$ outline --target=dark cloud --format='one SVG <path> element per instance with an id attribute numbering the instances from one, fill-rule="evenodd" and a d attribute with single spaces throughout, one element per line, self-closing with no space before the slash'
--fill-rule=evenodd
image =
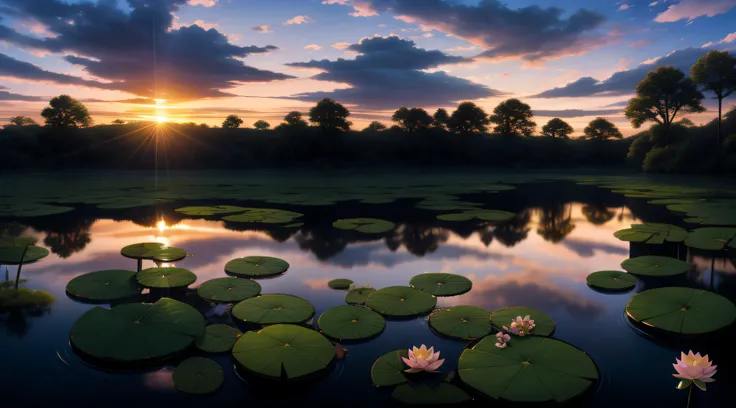
<path id="1" fill-rule="evenodd" d="M 598 116 L 622 113 L 624 112 L 620 109 L 596 110 L 568 109 L 563 110 L 534 110 L 533 112 L 535 116 L 549 117 L 570 118 L 593 116 Z"/>
<path id="2" fill-rule="evenodd" d="M 621 101 L 605 105 L 605 107 L 626 107 L 628 104 L 629 100 L 623 100 L 625 101 Z"/>
<path id="3" fill-rule="evenodd" d="M 22 95 L 13 93 L 8 91 L 6 91 L 7 87 L 0 85 L 0 101 L 42 101 L 43 99 L 39 97 L 35 96 Z"/>
<path id="4" fill-rule="evenodd" d="M 513 10 L 497 0 L 483 0 L 476 4 L 470 5 L 440 0 L 351 0 L 339 4 L 352 4 L 358 13 L 364 15 L 391 10 L 401 20 L 412 23 L 418 23 L 427 29 L 434 29 L 466 40 L 485 49 L 478 57 L 495 60 L 508 59 L 522 59 L 532 62 L 560 58 L 572 55 L 578 55 L 599 47 L 607 42 L 607 37 L 592 33 L 604 22 L 604 17 L 600 14 L 583 9 L 577 11 L 564 18 L 565 11 L 556 7 L 544 8 L 534 5 Z"/>
<path id="5" fill-rule="evenodd" d="M 55 36 L 41 39 L 21 34 L 5 26 L 0 26 L 0 39 L 19 46 L 66 54 L 66 61 L 83 67 L 89 74 L 112 83 L 102 88 L 120 90 L 147 97 L 174 100 L 181 100 L 232 95 L 223 91 L 243 83 L 272 81 L 292 78 L 287 75 L 258 69 L 245 65 L 241 59 L 253 54 L 265 53 L 277 49 L 273 46 L 240 46 L 230 43 L 227 37 L 215 29 L 206 30 L 196 25 L 174 28 L 173 14 L 187 0 L 128 0 L 130 12 L 117 8 L 117 0 L 102 0 L 95 3 L 89 1 L 69 3 L 58 0 L 0 0 L 3 5 L 22 18 L 31 18 L 43 24 Z M 16 72 L 15 77 L 34 79 Z M 99 82 L 87 84 L 93 86 Z"/>
<path id="6" fill-rule="evenodd" d="M 628 248 L 624 248 L 605 243 L 588 241 L 577 239 L 566 239 L 563 243 L 563 245 L 574 252 L 581 257 L 586 258 L 594 256 L 596 251 L 599 251 L 608 254 L 628 256 L 629 252 Z"/>
<path id="7" fill-rule="evenodd" d="M 295 95 L 294 99 L 312 101 L 327 97 L 333 98 L 346 103 L 357 104 L 369 109 L 393 109 L 403 106 L 443 106 L 462 100 L 483 98 L 503 94 L 485 86 L 460 78 L 451 76 L 444 72 L 430 72 L 424 71 L 446 64 L 468 62 L 466 58 L 446 54 L 440 51 L 430 51 L 416 47 L 414 42 L 394 36 L 366 38 L 357 44 L 350 45 L 348 49 L 360 54 L 354 59 L 318 60 L 286 64 L 293 67 L 314 68 L 324 71 L 316 75 L 312 79 L 348 84 L 352 88 L 335 90 L 331 92 L 317 92 Z"/>
<path id="8" fill-rule="evenodd" d="M 81 78 L 69 75 L 56 73 L 44 70 L 30 63 L 17 60 L 0 52 L 0 76 L 27 79 L 37 81 L 46 81 L 64 85 L 75 85 L 107 89 L 116 89 L 116 85 L 111 83 L 105 83 L 97 81 L 86 80 Z"/>

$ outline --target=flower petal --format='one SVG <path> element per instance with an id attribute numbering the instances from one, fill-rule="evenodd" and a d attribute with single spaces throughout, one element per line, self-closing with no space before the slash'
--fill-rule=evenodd
<path id="1" fill-rule="evenodd" d="M 426 367 L 425 368 L 426 371 L 432 371 L 436 370 L 444 363 L 445 359 L 442 359 L 430 364 Z"/>
<path id="2" fill-rule="evenodd" d="M 407 359 L 402 357 L 403 360 L 405 364 L 412 368 L 422 369 L 422 366 L 421 366 L 415 361 Z"/>
<path id="3" fill-rule="evenodd" d="M 404 372 L 409 373 L 416 373 L 424 371 L 423 369 L 419 368 L 412 368 L 404 370 Z"/>

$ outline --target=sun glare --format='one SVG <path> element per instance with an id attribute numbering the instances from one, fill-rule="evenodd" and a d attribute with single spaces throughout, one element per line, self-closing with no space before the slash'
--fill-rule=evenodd
<path id="1" fill-rule="evenodd" d="M 158 123 L 163 123 L 167 122 L 167 118 L 164 116 L 157 116 L 156 119 Z"/>

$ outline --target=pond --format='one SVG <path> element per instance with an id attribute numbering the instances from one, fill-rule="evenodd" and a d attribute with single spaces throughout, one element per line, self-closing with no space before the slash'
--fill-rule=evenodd
<path id="1" fill-rule="evenodd" d="M 254 334 L 268 328 L 248 326 L 232 316 L 229 308 L 199 298 L 196 287 L 209 280 L 226 277 L 225 264 L 239 257 L 262 256 L 281 258 L 290 264 L 286 273 L 256 280 L 263 294 L 288 294 L 302 298 L 314 306 L 314 317 L 301 326 L 319 330 L 317 320 L 326 310 L 345 304 L 346 290 L 329 288 L 328 281 L 341 278 L 378 289 L 407 285 L 414 276 L 430 272 L 458 274 L 472 281 L 472 289 L 457 296 L 436 297 L 436 310 L 469 304 L 490 312 L 509 306 L 526 306 L 550 315 L 556 326 L 552 337 L 582 349 L 595 363 L 599 378 L 569 405 L 595 407 L 643 406 L 685 407 L 688 391 L 677 390 L 673 364 L 682 351 L 706 352 L 719 368 L 706 393 L 694 388 L 691 406 L 728 406 L 736 394 L 731 384 L 736 380 L 736 357 L 731 344 L 733 326 L 702 336 L 655 333 L 627 317 L 625 309 L 632 296 L 643 291 L 673 286 L 703 289 L 736 300 L 736 271 L 732 252 L 695 250 L 680 243 L 647 244 L 618 240 L 613 233 L 642 222 L 669 223 L 689 230 L 709 226 L 709 214 L 684 215 L 651 200 L 664 199 L 684 205 L 694 199 L 729 204 L 736 191 L 727 182 L 701 178 L 677 179 L 634 176 L 472 173 L 423 173 L 396 175 L 317 174 L 181 172 L 155 174 L 130 173 L 29 173 L 0 175 L 0 230 L 7 236 L 31 236 L 51 252 L 48 257 L 23 265 L 20 287 L 50 292 L 57 300 L 46 307 L 0 312 L 0 353 L 3 399 L 10 406 L 83 406 L 87 401 L 111 407 L 198 406 L 343 406 L 368 407 L 399 404 L 391 398 L 395 386 L 375 388 L 370 378 L 373 362 L 388 352 L 425 344 L 439 350 L 445 361 L 437 374 L 405 374 L 437 388 L 440 383 L 451 384 L 474 398 L 457 406 L 487 406 L 494 403 L 456 373 L 460 355 L 477 341 L 442 336 L 430 326 L 428 312 L 401 318 L 387 316 L 383 332 L 363 341 L 339 341 L 340 356 L 314 377 L 299 381 L 265 380 L 239 365 L 230 352 L 209 354 L 192 346 L 161 362 L 121 367 L 92 359 L 70 343 L 70 332 L 78 319 L 96 306 L 66 294 L 67 282 L 89 272 L 112 269 L 137 270 L 136 260 L 121 256 L 122 247 L 147 241 L 184 249 L 190 255 L 158 266 L 183 268 L 195 273 L 197 280 L 186 289 L 147 289 L 129 303 L 154 302 L 164 296 L 191 305 L 204 315 L 208 324 L 223 323 Z M 689 263 L 687 273 L 664 277 L 640 276 L 633 290 L 615 292 L 594 290 L 585 281 L 593 271 L 620 270 L 623 260 L 646 255 L 669 256 Z M 207 396 L 192 396 L 177 390 L 171 376 L 179 363 L 193 356 L 211 358 L 223 368 L 224 382 L 219 390 Z M 181 207 L 242 206 L 235 218 L 231 212 L 202 216 Z M 358 218 L 383 220 L 363 228 L 332 226 L 335 221 Z M 7 289 L 15 283 L 17 266 L 1 266 Z M 508 348 L 521 344 L 526 340 L 513 335 Z M 153 260 L 142 260 L 142 269 L 157 267 Z M 282 210 L 264 215 L 248 208 Z M 503 399 L 501 406 L 521 406 Z M 730 225 L 717 219 L 711 224 Z"/>

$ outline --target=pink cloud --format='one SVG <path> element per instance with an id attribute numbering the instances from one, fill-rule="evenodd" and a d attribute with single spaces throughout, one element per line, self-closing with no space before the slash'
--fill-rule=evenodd
<path id="1" fill-rule="evenodd" d="M 640 40 L 630 44 L 630 46 L 631 48 L 642 47 L 652 44 L 654 42 L 651 40 Z"/>
<path id="2" fill-rule="evenodd" d="M 371 6 L 370 1 L 364 0 L 324 0 L 321 4 L 328 5 L 334 4 L 339 5 L 349 5 L 354 8 L 354 12 L 350 13 L 351 16 L 358 17 L 367 17 L 374 16 L 378 15 L 377 11 Z"/>
<path id="3" fill-rule="evenodd" d="M 730 43 L 736 41 L 736 32 L 729 34 L 720 41 L 720 43 Z"/>
<path id="4" fill-rule="evenodd" d="M 191 5 L 192 6 L 197 6 L 212 7 L 218 4 L 218 0 L 189 0 L 187 4 Z"/>
<path id="5" fill-rule="evenodd" d="M 216 23 L 207 23 L 202 20 L 197 20 L 191 25 L 196 25 L 206 30 L 212 29 L 216 29 L 220 26 Z"/>
<path id="6" fill-rule="evenodd" d="M 634 6 L 629 5 L 625 3 L 619 7 L 618 11 L 624 11 L 629 9 L 633 7 Z"/>
<path id="7" fill-rule="evenodd" d="M 662 23 L 667 22 L 675 22 L 684 19 L 692 20 L 698 17 L 703 16 L 713 17 L 713 16 L 724 13 L 736 5 L 736 0 L 682 0 L 677 4 L 671 5 L 663 12 L 658 15 L 654 21 Z"/>
<path id="8" fill-rule="evenodd" d="M 317 44 L 310 44 L 306 46 L 305 45 L 304 49 L 309 50 L 319 50 L 323 48 Z"/>
<path id="9" fill-rule="evenodd" d="M 314 21 L 313 19 L 308 16 L 304 15 L 298 15 L 291 19 L 286 21 L 285 24 L 290 25 L 297 24 L 297 25 L 310 23 Z"/>
<path id="10" fill-rule="evenodd" d="M 348 48 L 351 44 L 352 43 L 346 42 L 340 42 L 338 43 L 332 44 L 331 47 L 340 50 L 344 50 Z"/>

